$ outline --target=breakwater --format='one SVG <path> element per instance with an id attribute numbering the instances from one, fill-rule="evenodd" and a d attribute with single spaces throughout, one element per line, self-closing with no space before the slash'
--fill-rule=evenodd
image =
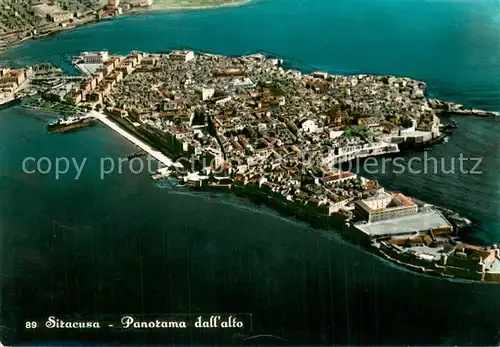
<path id="1" fill-rule="evenodd" d="M 153 148 L 122 128 L 112 121 L 108 119 L 106 115 L 95 111 L 91 111 L 87 114 L 94 117 L 112 130 L 116 132 L 135 145 L 150 155 L 155 158 L 161 163 L 167 166 L 167 167 L 179 165 L 175 163 L 169 158 L 165 155 L 159 151 Z"/>

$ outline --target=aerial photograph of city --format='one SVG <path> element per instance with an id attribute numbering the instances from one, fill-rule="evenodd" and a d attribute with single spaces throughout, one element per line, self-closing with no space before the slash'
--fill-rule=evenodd
<path id="1" fill-rule="evenodd" d="M 0 0 L 0 346 L 104 346 L 109 345 L 194 346 L 287 345 L 292 346 L 407 345 L 500 346 L 500 144 L 500 0 Z"/>

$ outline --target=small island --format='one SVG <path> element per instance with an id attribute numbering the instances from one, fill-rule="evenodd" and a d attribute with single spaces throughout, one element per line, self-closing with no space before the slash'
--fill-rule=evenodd
<path id="1" fill-rule="evenodd" d="M 496 112 L 466 109 L 461 105 L 427 98 L 425 82 L 404 77 L 363 75 L 346 76 L 317 71 L 308 74 L 286 67 L 286 62 L 259 54 L 237 57 L 228 57 L 184 50 L 156 54 L 134 51 L 124 57 L 104 52 L 83 52 L 71 60 L 80 72 L 80 76 L 66 76 L 51 67 L 1 70 L 0 84 L 3 97 L 13 99 L 32 95 L 24 106 L 56 112 L 64 107 L 78 121 L 94 119 L 120 134 L 165 165 L 152 178 L 170 180 L 193 189 L 227 191 L 273 207 L 284 214 L 339 233 L 347 240 L 364 246 L 368 250 L 413 270 L 446 277 L 500 283 L 500 250 L 495 246 L 476 246 L 460 241 L 460 230 L 469 226 L 471 222 L 453 212 L 383 188 L 377 182 L 341 168 L 350 161 L 377 156 L 390 156 L 442 142 L 452 132 L 455 124 L 442 124 L 438 115 L 453 114 L 482 116 L 499 116 Z M 35 92 L 42 97 L 33 98 Z"/>

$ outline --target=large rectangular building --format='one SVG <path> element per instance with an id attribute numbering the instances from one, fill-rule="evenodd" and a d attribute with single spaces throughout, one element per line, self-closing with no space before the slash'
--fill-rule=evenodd
<path id="1" fill-rule="evenodd" d="M 68 21 L 73 18 L 73 13 L 65 11 L 59 11 L 61 12 L 57 12 L 51 13 L 47 15 L 47 19 L 52 22 L 59 23 L 63 22 Z"/>
<path id="2" fill-rule="evenodd" d="M 402 194 L 392 194 L 382 191 L 373 197 L 357 201 L 355 204 L 355 212 L 358 217 L 368 222 L 374 222 L 396 218 L 415 214 L 418 212 L 418 208 L 417 204 Z"/>
<path id="3" fill-rule="evenodd" d="M 367 239 L 371 239 L 385 237 L 390 237 L 408 235 L 416 235 L 423 231 L 442 229 L 452 230 L 452 226 L 440 212 L 435 210 L 426 211 L 414 214 L 391 219 L 383 220 L 371 223 L 363 222 L 358 222 L 353 225 L 355 229 L 361 232 Z"/>
<path id="4" fill-rule="evenodd" d="M 19 86 L 20 85 L 25 81 L 26 77 L 25 71 L 21 69 L 19 70 L 8 70 L 2 75 L 0 79 L 0 83 L 15 83 Z"/>

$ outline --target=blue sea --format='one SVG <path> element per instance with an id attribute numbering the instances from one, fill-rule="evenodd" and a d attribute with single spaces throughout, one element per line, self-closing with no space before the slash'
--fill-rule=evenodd
<path id="1" fill-rule="evenodd" d="M 156 332 L 121 334 L 102 331 L 57 331 L 41 328 L 25 330 L 25 321 L 43 322 L 51 315 L 65 317 L 134 314 L 170 314 L 252 313 L 252 330 L 243 336 L 276 335 L 292 344 L 391 345 L 443 344 L 448 345 L 497 345 L 500 286 L 434 278 L 406 271 L 341 240 L 336 234 L 281 217 L 271 210 L 228 195 L 174 191 L 156 186 L 147 173 L 135 174 L 128 168 L 100 179 L 99 170 L 101 157 L 117 159 L 136 151 L 128 142 L 100 126 L 69 134 L 51 135 L 44 130 L 50 116 L 17 107 L 0 110 L 0 338 L 3 345 L 53 341 L 156 344 L 239 343 L 243 338 L 230 331 L 188 333 Z M 427 82 L 430 95 L 473 107 L 500 111 L 500 10 L 494 0 L 257 0 L 240 7 L 160 13 L 145 13 L 100 23 L 11 48 L 0 54 L 0 64 L 23 65 L 46 61 L 63 64 L 65 57 L 84 51 L 106 49 L 114 53 L 126 53 L 133 49 L 154 52 L 183 48 L 228 55 L 262 52 L 283 57 L 288 65 L 307 71 L 319 69 L 342 74 L 368 73 L 407 76 Z M 476 222 L 467 239 L 480 243 L 500 243 L 499 215 L 500 123 L 498 119 L 455 117 L 460 129 L 447 142 L 426 151 L 406 155 L 406 159 L 418 157 L 481 159 L 480 174 L 425 172 L 401 175 L 394 172 L 391 162 L 378 173 L 364 173 L 388 188 L 453 209 Z M 25 174 L 21 168 L 25 157 L 68 157 L 88 161 L 77 181 L 72 170 L 58 179 L 49 174 Z"/>

